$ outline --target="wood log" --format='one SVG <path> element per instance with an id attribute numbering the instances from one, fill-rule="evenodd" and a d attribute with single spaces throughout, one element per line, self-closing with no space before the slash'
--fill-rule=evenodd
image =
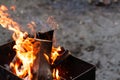
<path id="1" fill-rule="evenodd" d="M 32 68 L 31 68 L 33 76 L 33 79 L 31 80 L 49 80 L 47 79 L 52 80 L 52 76 L 50 62 L 50 58 L 48 61 L 44 55 L 45 54 L 49 57 L 50 57 L 52 46 L 53 31 L 54 32 L 53 30 L 50 31 L 44 33 L 38 32 L 36 34 L 36 39 L 34 43 L 33 41 L 34 47 L 34 52 L 36 55 L 36 61 L 35 59 L 34 64 Z M 19 58 L 15 56 L 12 61 L 12 63 L 16 63 L 18 61 L 19 63 Z M 11 66 L 11 71 L 14 72 L 15 72 L 13 68 Z M 33 38 L 33 36 L 29 35 L 28 36 L 32 38 Z"/>
<path id="2" fill-rule="evenodd" d="M 49 40 L 52 41 L 53 37 L 54 30 L 49 31 L 44 33 L 38 32 L 36 34 L 36 38 L 45 40 Z"/>
<path id="3" fill-rule="evenodd" d="M 40 46 L 36 46 L 40 48 L 38 48 L 39 50 L 38 52 L 37 50 L 36 61 L 35 59 L 34 63 L 32 70 L 33 74 L 33 79 L 31 80 L 52 80 L 52 73 L 50 64 L 49 60 L 47 60 L 44 54 L 48 55 L 49 57 L 51 52 L 52 46 L 52 42 L 51 41 L 43 40 L 36 40 L 38 44 L 39 42 Z M 35 50 L 37 49 L 36 47 Z"/>
<path id="4" fill-rule="evenodd" d="M 52 41 L 53 37 L 54 30 L 50 30 L 52 31 L 44 32 L 45 33 L 40 32 L 40 31 L 36 33 L 36 36 L 37 39 L 48 40 Z M 30 34 L 28 36 L 32 38 L 36 37 L 35 36 Z"/>
<path id="5" fill-rule="evenodd" d="M 33 63 L 33 66 L 29 68 L 31 68 L 33 77 L 32 80 L 52 80 L 52 75 L 50 63 L 50 59 L 45 58 L 47 57 L 43 54 L 46 54 L 48 57 L 49 58 L 51 53 L 52 46 L 52 42 L 47 40 L 44 40 L 36 39 L 32 42 L 33 46 L 33 50 L 35 51 L 33 51 L 36 57 L 36 58 Z M 19 66 L 23 64 L 20 62 L 20 61 L 18 57 L 16 56 L 15 56 L 12 62 L 13 64 L 18 63 L 20 63 L 22 64 L 19 64 Z M 14 65 L 12 68 L 11 66 L 11 70 L 14 74 L 15 73 L 14 69 Z M 32 39 L 34 39 L 33 37 Z"/>

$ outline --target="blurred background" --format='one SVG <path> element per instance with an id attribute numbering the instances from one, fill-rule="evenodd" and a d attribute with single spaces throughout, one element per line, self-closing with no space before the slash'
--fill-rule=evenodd
<path id="1" fill-rule="evenodd" d="M 115 3 L 111 3 L 111 4 L 106 6 L 102 4 L 102 6 L 97 5 L 93 3 L 88 3 L 88 0 L 0 0 L 0 5 L 4 5 L 8 7 L 10 9 L 11 6 L 15 6 L 15 11 L 13 7 L 9 12 L 12 18 L 21 25 L 21 28 L 26 31 L 30 30 L 25 26 L 33 20 L 36 24 L 36 31 L 42 31 L 49 30 L 49 28 L 46 24 L 47 19 L 51 16 L 53 16 L 55 20 L 58 24 L 59 26 L 57 30 L 55 30 L 55 32 L 56 44 L 65 47 L 65 48 L 70 50 L 73 55 L 92 64 L 96 65 L 97 69 L 96 74 L 96 80 L 120 80 L 120 2 Z M 0 45 L 10 41 L 11 40 L 12 32 L 8 30 L 1 27 L 0 28 Z"/>

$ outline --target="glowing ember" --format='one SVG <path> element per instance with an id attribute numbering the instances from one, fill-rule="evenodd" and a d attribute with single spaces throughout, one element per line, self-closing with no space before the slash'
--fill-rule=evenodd
<path id="1" fill-rule="evenodd" d="M 11 18 L 10 19 L 10 15 L 6 12 L 8 11 L 7 7 L 6 7 L 3 5 L 1 5 L 0 8 L 0 23 L 3 27 L 13 31 L 14 32 L 12 36 L 15 41 L 15 44 L 13 48 L 16 50 L 16 57 L 15 55 L 16 60 L 10 63 L 10 67 L 13 73 L 17 75 L 18 76 L 23 79 L 27 76 L 27 80 L 32 80 L 33 75 L 32 74 L 32 68 L 34 65 L 33 66 L 34 62 L 34 61 L 36 58 L 37 53 L 40 49 L 40 47 L 38 47 L 40 44 L 40 42 L 38 42 L 34 39 L 36 38 L 30 38 L 28 37 L 28 33 L 26 32 L 22 32 L 20 29 L 20 25 Z M 53 64 L 56 59 L 59 55 L 59 53 L 57 52 L 61 51 L 61 48 L 60 47 L 56 48 L 52 47 L 51 57 L 50 57 L 52 61 L 52 63 L 49 62 L 49 56 L 46 54 L 44 54 L 45 58 L 47 59 L 50 64 Z M 53 72 L 53 76 L 55 79 L 56 80 L 60 80 L 59 77 L 59 73 L 58 69 L 54 69 Z M 34 34 L 35 32 L 34 27 L 36 26 L 35 22 L 32 21 L 32 22 L 28 24 L 28 25 L 32 31 Z M 12 6 L 11 9 L 14 10 L 15 10 L 15 6 Z"/>

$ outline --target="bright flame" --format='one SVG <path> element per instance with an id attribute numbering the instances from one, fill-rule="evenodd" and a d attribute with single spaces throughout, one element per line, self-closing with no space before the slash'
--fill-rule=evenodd
<path id="1" fill-rule="evenodd" d="M 59 56 L 61 55 L 57 52 L 61 51 L 61 47 L 59 46 L 58 48 L 52 47 L 51 57 L 52 63 L 53 64 L 55 60 L 56 60 L 58 56 Z"/>
<path id="2" fill-rule="evenodd" d="M 14 73 L 15 74 L 21 78 L 25 78 L 27 75 L 29 79 L 27 80 L 32 80 L 33 75 L 32 74 L 32 70 L 31 70 L 33 66 L 33 63 L 36 58 L 36 55 L 37 53 L 40 49 L 40 47 L 38 47 L 40 44 L 40 42 L 37 42 L 34 38 L 30 38 L 28 37 L 28 33 L 26 32 L 22 32 L 20 29 L 20 25 L 11 18 L 10 19 L 10 15 L 7 12 L 8 10 L 6 6 L 2 5 L 0 7 L 0 24 L 1 26 L 10 30 L 14 32 L 12 36 L 15 41 L 15 44 L 13 48 L 16 50 L 16 54 L 15 58 L 19 60 L 15 60 L 15 61 L 10 63 L 10 66 L 12 70 Z M 52 61 L 52 65 L 56 59 L 60 54 L 57 52 L 61 51 L 61 48 L 60 47 L 56 48 L 52 47 L 51 57 L 50 57 Z M 56 70 L 53 70 L 53 78 L 55 75 L 56 80 L 60 80 L 59 77 L 59 73 L 58 69 L 54 69 Z M 33 21 L 29 24 L 27 25 L 33 30 L 31 31 L 35 32 L 34 29 L 35 25 L 36 26 L 34 22 Z M 44 56 L 45 56 L 47 60 L 49 60 L 49 56 L 48 58 L 47 54 L 44 54 Z M 11 9 L 15 10 L 15 6 L 12 6 Z"/>
<path id="3" fill-rule="evenodd" d="M 36 53 L 37 55 L 38 50 L 40 50 L 38 46 L 38 49 L 36 46 L 40 44 L 41 43 L 37 42 L 32 38 L 26 38 L 24 41 L 23 37 L 21 40 L 17 40 L 16 42 L 16 46 L 15 44 L 14 49 L 16 49 L 16 51 L 17 55 L 16 53 L 17 58 L 19 58 L 21 62 L 21 63 L 18 64 L 18 62 L 12 63 L 11 64 L 13 65 L 9 65 L 15 69 L 15 74 L 21 78 L 26 77 L 24 76 L 28 75 L 30 79 L 29 80 L 33 79 L 32 78 L 32 74 L 30 73 L 32 73 L 31 68 L 33 67 L 33 63 L 36 58 Z"/>
<path id="4" fill-rule="evenodd" d="M 61 51 L 61 47 L 60 46 L 56 48 L 54 47 L 52 47 L 51 57 L 52 63 L 50 64 L 54 64 L 55 59 L 56 60 L 59 55 L 60 57 L 59 51 Z M 53 69 L 53 76 L 54 80 L 60 80 L 59 71 L 58 69 Z"/>
<path id="5" fill-rule="evenodd" d="M 36 39 L 26 37 L 28 36 L 28 33 L 26 32 L 21 32 L 19 24 L 14 21 L 14 20 L 10 18 L 9 14 L 6 12 L 8 11 L 7 7 L 6 7 L 3 5 L 1 5 L 0 8 L 0 23 L 3 27 L 13 31 L 14 32 L 13 36 L 13 40 L 14 39 L 16 44 L 15 44 L 13 48 L 16 50 L 16 56 L 15 58 L 19 59 L 19 63 L 18 61 L 11 62 L 10 65 L 10 66 L 13 70 L 15 74 L 21 78 L 25 77 L 27 75 L 29 76 L 29 80 L 33 79 L 32 78 L 32 74 L 30 73 L 32 73 L 31 68 L 33 65 L 33 63 L 36 57 L 35 56 L 38 50 L 39 50 L 41 49 L 37 49 L 36 46 L 40 44 L 34 40 Z"/>
<path id="6" fill-rule="evenodd" d="M 23 32 L 20 31 L 19 26 L 20 28 L 19 24 L 14 21 L 13 22 L 13 18 L 12 20 L 7 12 L 8 11 L 7 7 L 6 7 L 3 5 L 1 5 L 0 8 L 0 23 L 2 26 L 3 27 L 8 29 L 14 31 L 13 39 L 16 40 L 19 36 L 23 36 L 24 35 Z"/>
<path id="7" fill-rule="evenodd" d="M 53 69 L 53 76 L 54 80 L 60 80 L 59 71 L 58 69 Z"/>

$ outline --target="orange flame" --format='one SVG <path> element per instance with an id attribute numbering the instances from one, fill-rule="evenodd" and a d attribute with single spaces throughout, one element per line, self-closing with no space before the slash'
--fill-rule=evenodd
<path id="1" fill-rule="evenodd" d="M 61 55 L 57 52 L 61 51 L 61 47 L 59 46 L 58 48 L 52 47 L 51 57 L 52 63 L 53 64 L 55 60 L 56 60 L 58 56 L 59 56 Z"/>
<path id="2" fill-rule="evenodd" d="M 49 56 L 48 55 L 44 53 L 44 55 L 47 61 L 50 62 L 49 60 Z"/>
<path id="3" fill-rule="evenodd" d="M 17 40 L 16 43 L 17 44 L 13 47 L 16 49 L 16 54 L 17 52 L 16 56 L 21 60 L 21 66 L 20 63 L 18 65 L 17 62 L 14 64 L 15 63 L 10 63 L 15 65 L 11 65 L 9 65 L 15 69 L 15 74 L 20 77 L 22 78 L 26 76 L 28 73 L 28 75 L 30 79 L 29 80 L 33 79 L 32 78 L 32 74 L 30 73 L 32 73 L 31 68 L 33 67 L 33 63 L 36 58 L 37 49 L 34 50 L 34 46 L 36 49 L 35 45 L 36 47 L 36 43 L 34 39 L 32 38 L 26 38 L 26 39 L 21 41 Z"/>
<path id="4" fill-rule="evenodd" d="M 10 17 L 8 13 L 6 12 L 8 11 L 7 7 L 6 7 L 3 5 L 1 5 L 0 8 L 0 23 L 3 27 L 13 31 L 14 32 L 13 37 L 14 41 L 15 39 L 16 46 L 15 44 L 13 48 L 16 50 L 16 58 L 18 58 L 20 60 L 19 63 L 17 61 L 13 63 L 13 62 L 10 63 L 10 67 L 12 67 L 15 72 L 14 73 L 21 78 L 25 77 L 27 75 L 29 76 L 29 80 L 32 78 L 31 69 L 31 68 L 33 65 L 33 61 L 34 61 L 36 57 L 35 56 L 36 54 L 35 53 L 36 51 L 34 49 L 35 45 L 32 43 L 36 41 L 32 38 L 25 37 L 29 34 L 26 32 L 21 32 L 20 27 L 21 26 L 17 23 L 11 18 Z"/>
<path id="5" fill-rule="evenodd" d="M 40 47 L 36 47 L 41 43 L 35 41 L 35 39 L 34 38 L 30 38 L 28 37 L 28 33 L 26 32 L 22 32 L 20 29 L 20 25 L 11 18 L 10 19 L 10 15 L 7 12 L 8 10 L 6 6 L 2 5 L 0 7 L 0 24 L 1 26 L 10 30 L 14 32 L 12 36 L 15 41 L 15 44 L 13 48 L 16 50 L 16 56 L 15 56 L 18 60 L 18 61 L 16 60 L 15 62 L 11 62 L 10 65 L 10 66 L 13 70 L 14 73 L 21 78 L 26 78 L 24 77 L 28 76 L 28 80 L 32 80 L 33 75 L 32 74 L 31 68 L 33 67 L 33 63 L 36 58 L 36 55 L 37 53 L 39 49 L 40 51 Z M 59 55 L 58 51 L 61 51 L 61 48 L 60 47 L 56 48 L 53 47 L 52 50 L 51 54 L 52 64 L 53 64 L 56 59 Z M 55 76 L 56 80 L 60 80 L 59 77 L 59 73 L 58 69 L 54 71 L 53 70 L 53 74 L 55 74 Z M 32 30 L 34 33 L 34 27 L 31 26 L 36 26 L 34 22 L 33 21 L 29 24 L 28 25 Z M 45 53 L 44 55 L 48 61 L 49 58 Z M 15 10 L 15 7 L 13 6 L 12 5 L 11 9 Z"/>
<path id="6" fill-rule="evenodd" d="M 53 76 L 54 80 L 60 80 L 59 71 L 58 69 L 53 69 Z"/>
<path id="7" fill-rule="evenodd" d="M 56 48 L 54 47 L 52 47 L 51 57 L 52 63 L 50 64 L 54 64 L 54 62 L 57 58 L 57 57 L 61 55 L 57 52 L 61 51 L 61 47 L 60 46 Z M 54 80 L 60 80 L 59 71 L 58 69 L 53 69 L 53 76 Z"/>
<path id="8" fill-rule="evenodd" d="M 19 28 L 21 26 L 19 24 L 14 21 L 13 22 L 13 18 L 12 20 L 7 12 L 8 11 L 7 7 L 6 7 L 3 5 L 1 5 L 0 8 L 0 23 L 2 26 L 3 27 L 8 29 L 14 31 L 13 38 L 15 41 L 19 36 L 23 36 L 24 35 L 23 32 L 21 32 Z"/>

